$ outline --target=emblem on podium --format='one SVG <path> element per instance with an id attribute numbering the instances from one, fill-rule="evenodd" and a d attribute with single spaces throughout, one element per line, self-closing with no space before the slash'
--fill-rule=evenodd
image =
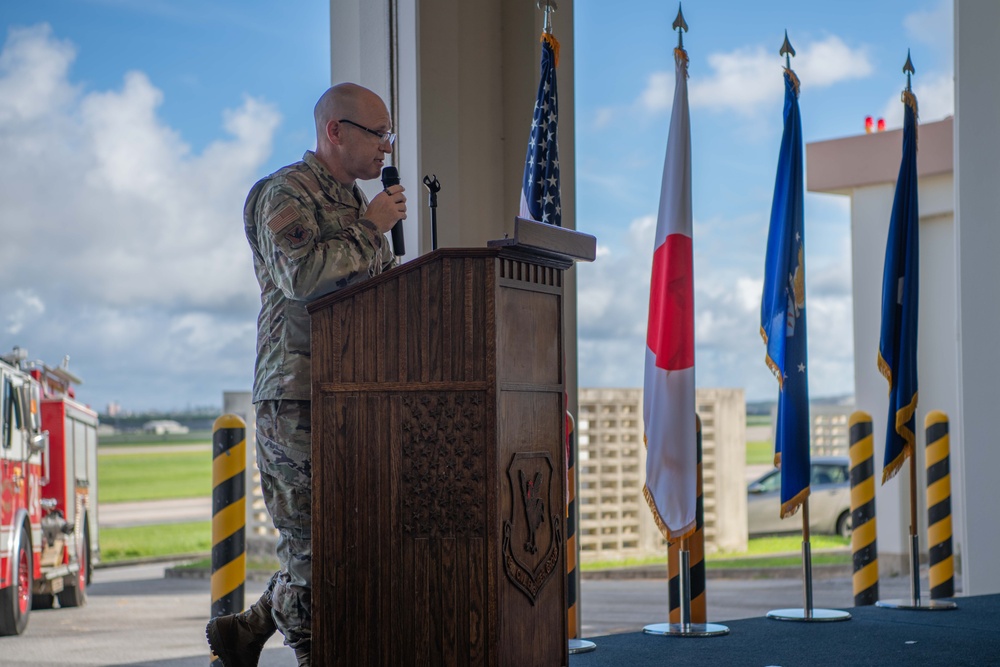
<path id="1" fill-rule="evenodd" d="M 540 591 L 557 568 L 560 552 L 561 538 L 559 513 L 553 512 L 552 495 L 553 467 L 549 453 L 519 453 L 514 455 L 507 471 L 510 488 L 511 511 L 510 518 L 504 522 L 503 542 L 504 568 L 507 576 L 514 585 L 523 592 L 534 606 Z M 562 494 L 558 493 L 556 497 L 561 498 Z"/>

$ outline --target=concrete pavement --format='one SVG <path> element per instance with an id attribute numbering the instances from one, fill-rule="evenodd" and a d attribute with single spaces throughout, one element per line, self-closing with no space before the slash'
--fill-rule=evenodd
<path id="1" fill-rule="evenodd" d="M 210 610 L 210 583 L 208 579 L 165 579 L 164 570 L 172 564 L 150 564 L 146 565 L 97 569 L 85 608 L 33 611 L 26 633 L 17 637 L 0 637 L 0 661 L 6 667 L 45 667 L 89 665 L 144 667 L 205 667 L 209 655 L 203 632 Z M 580 605 L 584 637 L 595 638 L 600 651 L 600 635 L 640 631 L 644 625 L 666 621 L 667 580 L 583 580 Z M 803 590 L 801 579 L 770 580 L 708 581 L 708 616 L 714 622 L 762 616 L 770 609 L 802 607 Z M 846 608 L 853 604 L 849 577 L 814 581 L 815 607 Z M 292 667 L 295 663 L 292 652 L 281 645 L 281 638 L 276 636 L 266 646 L 260 663 L 261 667 Z M 907 577 L 884 578 L 880 584 L 883 598 L 907 598 L 910 591 Z M 265 582 L 247 581 L 246 601 L 257 599 Z"/>
<path id="2" fill-rule="evenodd" d="M 212 497 L 193 498 L 115 503 L 101 503 L 98 507 L 98 520 L 101 527 L 125 527 L 166 523 L 209 521 L 212 517 Z"/>

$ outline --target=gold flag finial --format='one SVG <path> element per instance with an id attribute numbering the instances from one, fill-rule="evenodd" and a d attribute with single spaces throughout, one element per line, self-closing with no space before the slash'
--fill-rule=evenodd
<path id="1" fill-rule="evenodd" d="M 547 34 L 551 34 L 551 12 L 558 10 L 558 8 L 556 0 L 536 0 L 536 4 L 539 9 L 543 10 L 544 16 L 543 33 Z"/>
<path id="2" fill-rule="evenodd" d="M 786 59 L 786 68 L 790 70 L 790 57 L 794 57 L 796 53 L 789 40 L 786 28 L 783 45 L 779 51 L 779 55 L 785 55 Z"/>
<path id="3" fill-rule="evenodd" d="M 908 48 L 907 58 L 902 71 L 907 74 L 907 91 L 910 92 L 911 90 L 911 75 L 915 73 L 915 69 L 912 63 L 910 55 L 910 51 Z"/>
<path id="4" fill-rule="evenodd" d="M 677 16 L 672 24 L 672 28 L 678 31 L 678 48 L 683 50 L 683 32 L 688 31 L 688 27 L 682 13 L 681 3 L 679 3 Z"/>

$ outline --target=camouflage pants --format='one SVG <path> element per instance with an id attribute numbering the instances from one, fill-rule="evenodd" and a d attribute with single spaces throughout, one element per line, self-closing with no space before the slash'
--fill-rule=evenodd
<path id="1" fill-rule="evenodd" d="M 264 401 L 257 404 L 257 462 L 260 470 L 262 494 L 273 524 L 279 533 L 277 552 L 280 569 L 271 580 L 269 587 L 275 624 L 285 637 L 285 643 L 293 648 L 308 646 L 311 639 L 312 548 L 311 543 L 311 454 L 310 403 L 306 401 Z"/>

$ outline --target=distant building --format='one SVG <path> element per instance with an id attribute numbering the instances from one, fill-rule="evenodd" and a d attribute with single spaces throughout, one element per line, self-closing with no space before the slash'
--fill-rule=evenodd
<path id="1" fill-rule="evenodd" d="M 849 432 L 849 422 L 851 414 L 855 411 L 853 396 L 844 400 L 834 403 L 810 402 L 810 454 L 817 456 L 848 456 L 850 447 Z M 777 405 L 771 409 L 771 422 L 772 426 L 771 441 L 774 442 L 774 435 L 777 424 Z"/>
<path id="2" fill-rule="evenodd" d="M 144 423 L 143 428 L 143 432 L 157 435 L 180 434 L 185 434 L 189 432 L 189 428 L 173 420 L 155 420 Z"/>
<path id="3" fill-rule="evenodd" d="M 666 555 L 666 541 L 656 526 L 642 492 L 645 481 L 646 451 L 643 441 L 642 389 L 581 389 L 579 393 L 579 416 L 577 422 L 578 459 L 576 468 L 580 486 L 577 497 L 580 519 L 577 534 L 581 560 L 586 562 Z M 705 541 L 707 551 L 746 549 L 747 539 L 745 460 L 745 401 L 742 389 L 706 389 L 697 391 L 696 401 L 703 432 L 703 470 Z"/>
<path id="4" fill-rule="evenodd" d="M 832 455 L 849 456 L 850 442 L 849 421 L 854 409 L 854 405 L 818 405 L 814 404 L 810 407 L 811 433 L 811 455 L 821 456 Z"/>

